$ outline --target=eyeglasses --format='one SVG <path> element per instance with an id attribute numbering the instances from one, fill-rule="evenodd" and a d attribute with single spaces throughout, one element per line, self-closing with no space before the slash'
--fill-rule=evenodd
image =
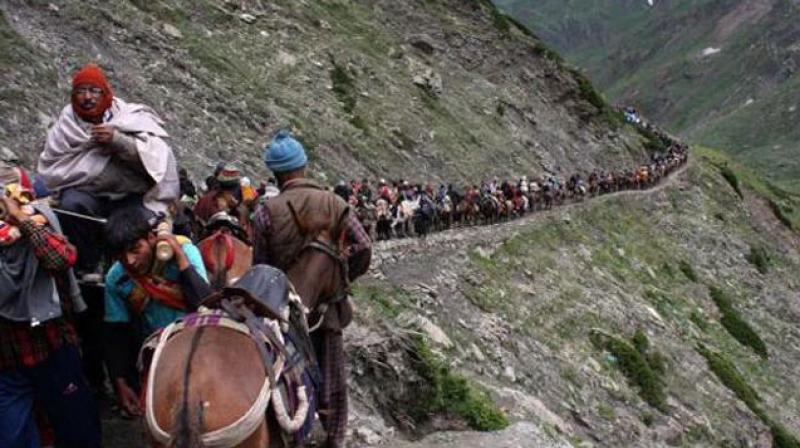
<path id="1" fill-rule="evenodd" d="M 72 91 L 76 94 L 90 94 L 94 96 L 98 96 L 102 95 L 104 91 L 102 88 L 85 86 L 79 86 Z"/>

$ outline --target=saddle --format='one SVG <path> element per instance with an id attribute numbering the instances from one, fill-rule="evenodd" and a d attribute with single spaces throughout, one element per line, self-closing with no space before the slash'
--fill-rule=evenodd
<path id="1" fill-rule="evenodd" d="M 287 277 L 282 271 L 267 265 L 255 265 L 232 286 L 226 287 L 204 299 L 201 305 L 214 309 L 220 308 L 220 304 L 223 299 L 234 297 L 239 297 L 243 299 L 245 305 L 252 309 L 255 315 L 278 320 L 282 322 L 288 322 L 289 293 L 291 288 Z"/>
<path id="2" fill-rule="evenodd" d="M 208 221 L 204 228 L 205 236 L 213 235 L 218 230 L 224 228 L 228 229 L 237 239 L 250 245 L 249 239 L 246 232 L 237 218 L 223 211 L 215 213 Z"/>

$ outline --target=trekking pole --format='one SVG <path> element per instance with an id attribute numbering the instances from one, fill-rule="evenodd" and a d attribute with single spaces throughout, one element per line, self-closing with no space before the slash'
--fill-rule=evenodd
<path id="1" fill-rule="evenodd" d="M 90 221 L 102 224 L 106 224 L 107 220 L 103 218 L 99 218 L 78 213 L 70 211 L 55 208 L 51 208 L 51 210 L 58 214 L 69 216 Z"/>

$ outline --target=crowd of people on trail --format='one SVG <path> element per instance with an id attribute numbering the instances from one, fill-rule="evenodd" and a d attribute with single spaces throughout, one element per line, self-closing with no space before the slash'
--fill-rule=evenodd
<path id="1" fill-rule="evenodd" d="M 687 145 L 675 142 L 663 153 L 653 154 L 647 163 L 627 170 L 613 171 L 598 170 L 566 176 L 551 174 L 500 181 L 498 177 L 476 184 L 456 187 L 452 184 L 412 183 L 401 179 L 389 182 L 381 178 L 374 186 L 366 179 L 339 182 L 333 190 L 354 208 L 363 225 L 374 239 L 383 240 L 413 235 L 424 236 L 433 231 L 449 229 L 454 226 L 484 224 L 490 224 L 519 217 L 536 210 L 549 210 L 555 205 L 624 190 L 646 189 L 654 185 L 688 160 Z"/>
<path id="2" fill-rule="evenodd" d="M 74 73 L 70 100 L 47 133 L 34 176 L 21 167 L 0 164 L 0 447 L 100 447 L 101 427 L 96 398 L 106 393 L 112 394 L 122 415 L 142 417 L 156 446 L 166 446 L 187 431 L 187 418 L 174 420 L 178 412 L 154 410 L 164 394 L 152 394 L 153 387 L 167 387 L 150 363 L 169 350 L 166 337 L 184 328 L 225 324 L 251 336 L 256 343 L 265 372 L 261 381 L 274 383 L 269 413 L 261 420 L 273 422 L 287 434 L 306 434 L 317 413 L 326 432 L 326 447 L 344 446 L 348 404 L 343 333 L 353 317 L 347 286 L 368 270 L 373 240 L 425 234 L 457 225 L 492 223 L 577 199 L 623 190 L 648 188 L 687 160 L 686 146 L 676 142 L 643 165 L 627 170 L 524 177 L 500 182 L 498 178 L 461 188 L 451 185 L 413 184 L 407 181 L 342 181 L 331 190 L 306 178 L 307 155 L 301 143 L 285 130 L 274 134 L 264 149 L 264 164 L 275 176 L 257 187 L 231 163 L 219 162 L 200 192 L 176 162 L 164 124 L 152 108 L 117 98 L 101 68 L 91 63 Z M 183 385 L 183 409 L 188 413 L 190 353 Z M 208 427 L 202 437 L 222 437 Z M 220 408 L 209 407 L 202 415 L 210 416 Z M 289 312 L 303 309 L 301 320 Z M 204 344 L 192 342 L 191 354 Z M 177 397 L 179 392 L 171 388 L 166 396 Z"/>

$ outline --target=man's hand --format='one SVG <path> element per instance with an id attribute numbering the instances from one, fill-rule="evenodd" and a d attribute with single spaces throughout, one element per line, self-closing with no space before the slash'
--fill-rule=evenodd
<path id="1" fill-rule="evenodd" d="M 127 413 L 132 416 L 142 416 L 142 410 L 139 404 L 139 397 L 133 389 L 129 387 L 124 379 L 118 378 L 116 382 L 117 395 L 120 407 Z"/>
<path id="2" fill-rule="evenodd" d="M 173 251 L 174 255 L 174 259 L 176 262 L 180 271 L 182 271 L 190 267 L 190 264 L 188 258 L 182 248 L 181 244 L 174 235 L 167 233 L 163 233 L 158 235 L 157 240 L 159 242 L 165 242 L 170 245 Z"/>
<path id="3" fill-rule="evenodd" d="M 6 215 L 4 220 L 9 224 L 14 226 L 18 225 L 23 221 L 29 218 L 22 210 L 18 202 L 11 198 L 3 196 L 0 199 L 6 211 Z"/>
<path id="4" fill-rule="evenodd" d="M 115 132 L 115 128 L 108 124 L 96 124 L 92 126 L 90 132 L 92 141 L 99 144 L 104 145 L 108 145 L 112 140 Z"/>

